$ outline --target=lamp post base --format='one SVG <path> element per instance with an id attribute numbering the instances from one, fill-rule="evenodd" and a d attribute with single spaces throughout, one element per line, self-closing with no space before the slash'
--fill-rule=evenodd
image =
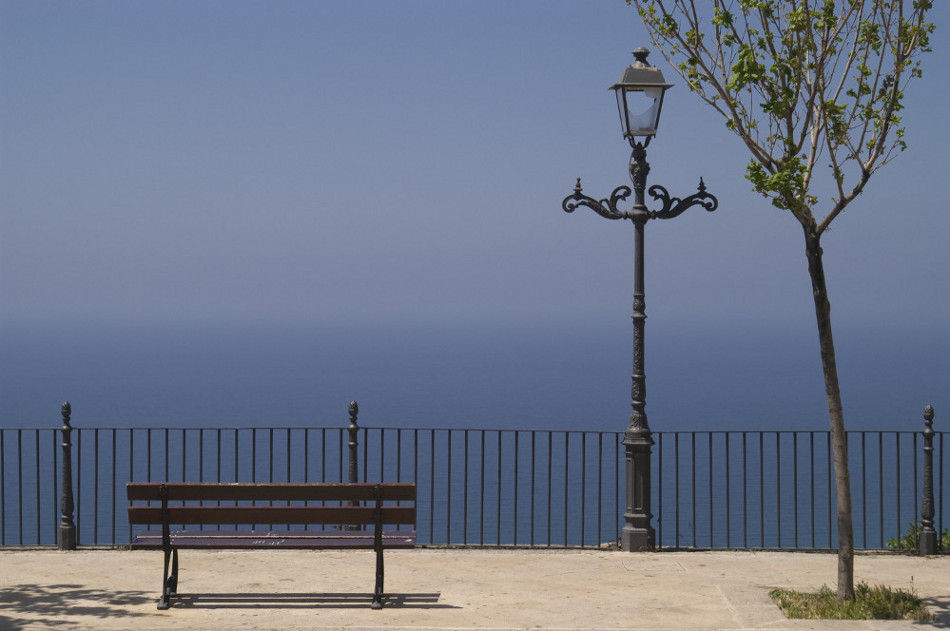
<path id="1" fill-rule="evenodd" d="M 655 544 L 655 531 L 651 524 L 651 446 L 654 442 L 649 429 L 636 431 L 629 430 L 624 440 L 626 455 L 626 510 L 624 516 L 625 523 L 621 532 L 621 549 L 630 552 L 654 550 Z"/>
<path id="2" fill-rule="evenodd" d="M 76 533 L 75 526 L 68 527 L 61 525 L 59 531 L 59 550 L 75 550 L 77 545 L 76 542 Z"/>
<path id="3" fill-rule="evenodd" d="M 651 528 L 639 528 L 631 526 L 627 523 L 622 530 L 621 535 L 621 550 L 629 552 L 654 551 L 655 547 L 655 531 Z"/>

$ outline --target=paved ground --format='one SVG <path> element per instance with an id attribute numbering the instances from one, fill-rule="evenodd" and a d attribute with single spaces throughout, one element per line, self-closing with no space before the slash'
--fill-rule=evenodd
<path id="1" fill-rule="evenodd" d="M 812 589 L 835 582 L 836 557 L 830 554 L 753 552 L 626 553 L 613 551 L 499 551 L 419 549 L 386 553 L 387 605 L 381 612 L 369 609 L 374 573 L 374 553 L 365 551 L 182 551 L 180 591 L 185 597 L 167 612 L 156 610 L 162 563 L 161 552 L 110 550 L 63 552 L 48 550 L 0 550 L 0 630 L 63 629 L 263 629 L 453 629 L 472 630 L 521 629 L 839 629 L 844 630 L 950 628 L 950 556 L 934 558 L 888 555 L 859 555 L 856 560 L 857 580 L 916 590 L 938 616 L 936 623 L 788 621 L 766 595 L 773 586 Z"/>

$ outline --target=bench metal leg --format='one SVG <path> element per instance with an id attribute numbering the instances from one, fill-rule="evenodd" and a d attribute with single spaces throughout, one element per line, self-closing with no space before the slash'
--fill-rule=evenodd
<path id="1" fill-rule="evenodd" d="M 377 550 L 376 579 L 373 599 L 371 607 L 374 609 L 382 609 L 382 603 L 384 580 L 384 567 L 382 550 Z"/>
<path id="2" fill-rule="evenodd" d="M 169 592 L 171 596 L 177 595 L 177 591 L 179 571 L 178 554 L 178 549 L 173 549 L 172 568 L 171 574 L 168 579 L 169 585 Z"/>
<path id="3" fill-rule="evenodd" d="M 178 571 L 178 549 L 166 550 L 164 554 L 164 561 L 162 595 L 156 607 L 160 610 L 167 610 L 170 606 L 170 597 L 177 595 Z M 171 573 L 169 573 L 169 562 L 171 559 Z"/>

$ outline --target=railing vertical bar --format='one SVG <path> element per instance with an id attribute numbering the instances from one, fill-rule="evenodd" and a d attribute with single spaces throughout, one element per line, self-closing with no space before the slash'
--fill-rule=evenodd
<path id="1" fill-rule="evenodd" d="M 446 543 L 451 545 L 452 487 L 452 458 L 453 436 L 453 430 L 446 430 L 447 440 L 446 477 L 445 475 L 446 485 Z"/>
<path id="2" fill-rule="evenodd" d="M 531 488 L 530 499 L 530 530 L 529 543 L 533 548 L 535 544 L 535 515 L 536 493 L 536 430 L 531 430 L 531 459 L 530 463 L 531 471 L 530 476 L 531 480 L 530 484 Z"/>
<path id="3" fill-rule="evenodd" d="M 664 469 L 663 464 L 663 444 L 664 432 L 657 432 L 657 441 L 657 496 L 658 514 L 656 522 L 656 539 L 658 548 L 663 548 L 663 522 L 665 521 L 663 517 L 663 473 Z M 601 534 L 600 529 L 598 526 L 598 533 Z M 602 447 L 601 454 L 603 454 Z"/>
<path id="4" fill-rule="evenodd" d="M 430 499 L 430 511 L 429 532 L 433 543 L 435 543 L 434 523 L 435 503 L 435 436 L 436 430 L 429 430 L 430 438 Z"/>
<path id="5" fill-rule="evenodd" d="M 80 540 L 81 534 L 82 488 L 82 455 L 83 451 L 82 446 L 82 437 L 84 433 L 83 428 L 77 428 L 76 433 L 76 441 L 75 446 L 76 452 L 76 474 L 75 511 L 75 524 L 76 540 L 77 546 Z"/>
<path id="6" fill-rule="evenodd" d="M 656 475 L 652 478 L 656 480 L 656 496 L 657 500 L 656 529 L 656 543 L 657 549 L 663 549 L 663 440 L 664 432 L 657 432 L 653 435 L 656 436 Z M 597 532 L 602 539 L 603 534 L 598 525 Z M 603 448 L 601 448 L 601 459 L 603 459 Z M 603 437 L 603 431 L 600 436 Z"/>
<path id="7" fill-rule="evenodd" d="M 117 450 L 116 446 L 117 436 L 117 428 L 112 428 L 112 478 L 111 483 L 112 491 L 112 495 L 111 544 L 115 546 L 116 540 L 116 533 L 117 493 L 116 487 L 117 483 Z"/>
<path id="8" fill-rule="evenodd" d="M 290 484 L 291 478 L 291 463 L 292 459 L 291 444 L 291 436 L 292 428 L 284 428 L 285 436 L 286 460 L 286 473 L 285 482 Z M 286 526 L 289 531 L 291 527 L 291 524 L 287 523 Z M 291 506 L 291 502 L 289 499 L 286 503 L 287 506 Z"/>
<path id="9" fill-rule="evenodd" d="M 748 431 L 742 431 L 743 473 L 742 472 L 743 480 L 742 488 L 743 498 L 743 548 L 748 548 L 747 538 L 748 532 L 748 520 L 749 516 L 748 503 L 748 471 L 747 448 Z"/>
<path id="10" fill-rule="evenodd" d="M 413 464 L 412 475 L 412 481 L 417 484 L 419 480 L 418 472 L 419 462 L 419 452 L 418 429 L 413 429 L 413 455 L 412 460 Z"/>
<path id="11" fill-rule="evenodd" d="M 326 482 L 326 459 L 325 455 L 327 452 L 327 428 L 321 428 L 321 453 L 324 454 L 320 461 L 320 475 L 319 482 Z"/>
<path id="12" fill-rule="evenodd" d="M 485 430 L 481 430 L 480 435 L 481 440 L 480 459 L 480 485 L 479 500 L 480 504 L 479 515 L 479 541 L 480 545 L 484 545 L 485 513 L 485 492 L 486 450 L 486 434 Z"/>
<path id="13" fill-rule="evenodd" d="M 186 428 L 181 428 L 181 437 L 182 443 L 181 452 L 182 470 L 181 481 L 184 482 L 187 480 L 186 465 L 187 467 L 187 432 Z"/>
<path id="14" fill-rule="evenodd" d="M 403 429 L 399 427 L 396 431 L 396 438 L 397 444 L 396 449 L 397 453 L 396 460 L 396 482 L 403 482 L 402 469 L 402 441 Z"/>
<path id="15" fill-rule="evenodd" d="M 0 457 L 0 545 L 6 545 L 6 458 Z M 5 455 L 5 439 L 6 431 L 0 427 L 0 456 Z"/>
<path id="16" fill-rule="evenodd" d="M 18 544 L 23 546 L 23 522 L 22 518 L 23 512 L 23 476 L 22 439 L 23 429 L 17 429 L 17 464 L 16 468 L 17 474 L 18 500 Z"/>
<path id="17" fill-rule="evenodd" d="M 798 437 L 798 432 L 792 432 L 793 442 L 793 523 L 794 533 L 793 538 L 794 548 L 799 548 L 798 521 Z"/>
<path id="18" fill-rule="evenodd" d="M 58 458 L 59 452 L 55 429 L 51 434 L 52 441 L 53 481 L 53 495 L 52 500 L 54 517 L 61 514 L 58 510 L 59 506 L 58 502 L 61 497 L 62 487 L 61 473 Z M 59 527 L 53 527 L 53 544 L 58 547 L 59 543 Z M 2 467 L 0 467 L 0 488 L 4 485 Z M 0 454 L 3 454 L 2 443 L 2 438 L 0 438 Z M 0 505 L 3 504 L 2 494 L 0 496 Z M 3 545 L 2 537 L 0 537 L 0 545 Z M 2 436 L 2 430 L 0 430 L 0 436 Z"/>
<path id="19" fill-rule="evenodd" d="M 234 482 L 240 482 L 239 463 L 241 459 L 239 456 L 240 452 L 239 448 L 240 438 L 240 433 L 236 427 L 234 430 Z"/>
<path id="20" fill-rule="evenodd" d="M 810 466 L 810 515 L 811 537 L 811 547 L 815 549 L 815 515 L 816 511 L 815 496 L 815 472 L 814 431 L 810 431 L 809 436 Z"/>
<path id="21" fill-rule="evenodd" d="M 722 432 L 726 443 L 726 548 L 732 548 L 732 478 L 730 468 L 732 458 L 730 456 L 730 440 L 732 437 L 729 432 Z"/>
<path id="22" fill-rule="evenodd" d="M 894 450 L 897 452 L 894 459 L 897 467 L 897 472 L 895 476 L 897 479 L 897 508 L 894 512 L 896 532 L 894 536 L 900 538 L 901 534 L 901 432 L 894 432 Z"/>
<path id="23" fill-rule="evenodd" d="M 515 430 L 514 435 L 514 469 L 513 492 L 513 531 L 512 535 L 513 539 L 512 544 L 517 546 L 518 536 L 518 511 L 519 487 L 520 431 Z"/>
<path id="24" fill-rule="evenodd" d="M 921 519 L 920 511 L 921 505 L 915 499 L 920 497 L 918 485 L 919 475 L 917 475 L 918 470 L 918 439 L 921 435 L 915 432 L 912 435 L 913 442 L 912 453 L 912 470 L 915 474 L 912 476 L 913 482 L 913 491 L 912 498 L 914 498 L 913 505 L 913 523 L 920 523 Z M 918 550 L 919 548 L 919 536 L 918 538 Z"/>
<path id="25" fill-rule="evenodd" d="M 365 481 L 369 481 L 369 448 L 371 441 L 371 433 L 369 427 L 364 430 L 365 439 L 362 445 L 362 461 L 363 475 L 362 479 Z M 383 433 L 382 428 L 378 428 L 378 432 L 382 441 Z"/>
<path id="26" fill-rule="evenodd" d="M 221 475 L 221 458 L 222 428 L 216 428 L 216 465 L 215 463 L 216 471 L 215 480 L 218 484 L 222 482 Z M 217 503 L 219 507 L 221 504 L 220 499 Z M 220 531 L 220 523 L 216 526 Z"/>
<path id="27" fill-rule="evenodd" d="M 146 428 L 146 482 L 152 482 L 152 428 Z"/>
<path id="28" fill-rule="evenodd" d="M 269 428 L 268 433 L 268 483 L 274 483 L 274 464 L 275 434 L 275 428 Z M 272 505 L 274 502 L 268 502 Z"/>
<path id="29" fill-rule="evenodd" d="M 696 432 L 690 432 L 690 439 L 691 481 L 691 504 L 690 513 L 692 525 L 692 547 L 697 547 L 697 525 L 696 494 Z"/>
<path id="30" fill-rule="evenodd" d="M 597 538 L 594 545 L 599 545 L 603 539 L 602 523 L 603 509 L 602 511 L 603 488 L 603 432 L 598 432 L 598 452 L 597 465 L 598 463 L 597 484 Z M 533 505 L 532 507 L 532 527 L 533 525 Z M 533 461 L 533 446 L 532 448 L 532 463 Z"/>
<path id="31" fill-rule="evenodd" d="M 251 482 L 256 482 L 257 460 L 257 441 L 256 436 L 257 432 L 257 428 L 251 428 Z"/>
<path id="32" fill-rule="evenodd" d="M 198 447 L 199 451 L 198 462 L 198 478 L 199 482 L 204 482 L 204 438 L 205 428 L 198 428 Z"/>
<path id="33" fill-rule="evenodd" d="M 547 512 L 548 516 L 547 521 L 547 531 L 546 535 L 547 545 L 551 546 L 553 542 L 552 539 L 552 514 L 553 482 L 552 469 L 553 447 L 553 431 L 548 430 L 547 475 Z"/>
<path id="34" fill-rule="evenodd" d="M 503 451 L 502 446 L 502 436 L 503 432 L 500 429 L 497 433 L 497 444 L 498 450 L 497 465 L 497 485 L 496 508 L 496 544 L 501 544 L 501 529 L 500 520 L 502 500 L 501 501 L 502 491 L 502 457 Z"/>
<path id="35" fill-rule="evenodd" d="M 680 435 L 678 431 L 674 436 L 674 469 L 675 473 L 674 480 L 674 507 L 675 521 L 674 544 L 674 548 L 680 548 L 680 500 L 679 496 L 680 486 L 680 453 L 679 449 Z"/>
<path id="36" fill-rule="evenodd" d="M 776 498 L 777 536 L 777 548 L 782 548 L 782 509 L 781 486 L 781 431 L 775 432 L 776 444 Z"/>
<path id="37" fill-rule="evenodd" d="M 937 500 L 939 511 L 939 516 L 937 526 L 937 532 L 942 533 L 945 526 L 944 515 L 944 499 L 950 492 L 950 485 L 946 484 L 946 479 L 944 476 L 944 467 L 946 451 L 944 445 L 944 437 L 948 434 L 945 432 L 941 432 L 939 438 L 939 479 L 941 480 L 940 489 Z"/>
<path id="38" fill-rule="evenodd" d="M 569 454 L 570 438 L 571 432 L 567 431 L 565 434 L 564 461 L 564 529 L 563 544 L 566 548 L 568 541 L 568 534 L 569 494 L 569 475 L 570 463 Z"/>
<path id="39" fill-rule="evenodd" d="M 827 497 L 828 509 L 827 507 L 828 523 L 828 548 L 832 548 L 832 526 L 833 514 L 837 514 L 833 509 L 833 503 L 832 484 L 833 478 L 832 467 L 833 459 L 831 443 L 831 435 L 829 431 L 826 435 L 826 463 Z"/>
<path id="40" fill-rule="evenodd" d="M 945 483 L 944 470 L 945 456 L 946 452 L 944 446 L 944 437 L 948 434 L 942 431 L 939 436 L 939 465 L 938 465 L 940 485 L 940 492 L 938 493 L 936 502 L 938 505 L 939 515 L 936 529 L 938 533 L 942 533 L 945 526 L 944 515 L 944 499 L 948 493 L 949 485 Z"/>
<path id="41" fill-rule="evenodd" d="M 134 440 L 135 436 L 135 432 L 133 428 L 129 428 L 129 481 L 135 481 L 136 479 L 134 472 L 135 455 Z"/>
<path id="42" fill-rule="evenodd" d="M 6 465 L 7 459 L 0 457 L 0 545 L 6 545 Z M 6 431 L 0 427 L 0 456 L 5 455 L 5 441 Z"/>
<path id="43" fill-rule="evenodd" d="M 378 460 L 380 468 L 378 481 L 385 482 L 386 480 L 385 472 L 386 454 L 386 432 L 385 428 L 380 428 L 379 433 L 380 437 L 379 456 Z M 369 445 L 365 445 L 364 448 L 364 463 L 367 467 L 369 459 L 367 450 Z M 364 477 L 364 481 L 368 481 L 369 477 Z"/>
<path id="44" fill-rule="evenodd" d="M 100 467 L 99 462 L 99 428 L 94 428 L 94 439 L 93 462 L 94 473 L 93 496 L 93 544 L 98 546 L 99 516 L 99 471 Z"/>
<path id="45" fill-rule="evenodd" d="M 468 518 L 469 496 L 469 430 L 465 428 L 463 436 L 463 445 L 464 449 L 463 460 L 463 533 L 462 539 L 464 545 L 468 545 Z"/>
<path id="46" fill-rule="evenodd" d="M 759 432 L 759 547 L 765 548 L 765 432 Z"/>
<path id="47" fill-rule="evenodd" d="M 35 486 L 36 526 L 36 545 L 40 545 L 41 517 L 41 500 L 40 477 L 40 452 L 39 429 L 34 427 L 34 436 Z"/>
<path id="48" fill-rule="evenodd" d="M 586 506 L 586 440 L 587 436 L 586 432 L 581 432 L 581 500 L 580 533 L 580 544 L 583 548 L 585 544 Z"/>
<path id="49" fill-rule="evenodd" d="M 337 435 L 338 457 L 337 456 L 338 465 L 337 480 L 342 482 L 343 480 L 348 479 L 348 470 L 347 473 L 347 477 L 344 477 L 345 465 L 344 463 L 346 458 L 347 450 L 346 442 L 344 434 L 345 430 L 342 428 L 335 428 L 335 434 Z M 359 428 L 363 431 L 364 437 L 364 446 L 368 439 L 368 431 L 364 428 Z M 365 467 L 363 473 L 365 480 Z"/>
<path id="50" fill-rule="evenodd" d="M 714 485 L 713 448 L 712 448 L 714 433 L 708 431 L 707 438 L 707 451 L 708 483 L 709 519 L 709 546 L 711 549 L 714 545 L 713 523 L 714 524 L 714 503 L 713 489 Z"/>
<path id="51" fill-rule="evenodd" d="M 867 485 L 866 464 L 866 431 L 861 431 L 861 484 L 862 488 L 861 492 L 862 506 L 862 545 L 867 547 L 867 496 L 866 489 Z"/>
<path id="52" fill-rule="evenodd" d="M 615 482 L 614 486 L 615 490 L 614 497 L 614 516 L 620 516 L 621 512 L 620 505 L 621 507 L 621 489 L 623 485 L 619 482 L 621 473 L 621 466 L 620 449 L 621 441 L 618 434 L 615 434 L 615 447 L 613 451 L 615 468 L 614 477 Z M 620 524 L 620 519 L 615 519 L 615 540 L 619 543 L 621 539 Z"/>

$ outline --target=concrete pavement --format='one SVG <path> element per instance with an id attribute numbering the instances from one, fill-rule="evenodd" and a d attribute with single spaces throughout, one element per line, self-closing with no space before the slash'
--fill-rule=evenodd
<path id="1" fill-rule="evenodd" d="M 515 551 L 420 549 L 386 552 L 386 606 L 380 612 L 369 609 L 375 561 L 371 551 L 182 551 L 179 590 L 184 597 L 166 612 L 154 607 L 160 590 L 162 558 L 160 552 L 116 550 L 0 550 L 0 630 L 27 631 L 42 629 L 215 629 L 374 629 L 451 629 L 484 631 L 506 629 L 771 629 L 887 629 L 950 628 L 950 556 L 926 558 L 888 554 L 863 554 L 856 556 L 856 580 L 915 590 L 939 618 L 933 623 L 866 621 L 787 621 L 767 594 L 774 587 L 813 589 L 835 583 L 836 557 L 832 554 L 788 552 L 670 552 L 629 554 L 615 551 Z"/>

